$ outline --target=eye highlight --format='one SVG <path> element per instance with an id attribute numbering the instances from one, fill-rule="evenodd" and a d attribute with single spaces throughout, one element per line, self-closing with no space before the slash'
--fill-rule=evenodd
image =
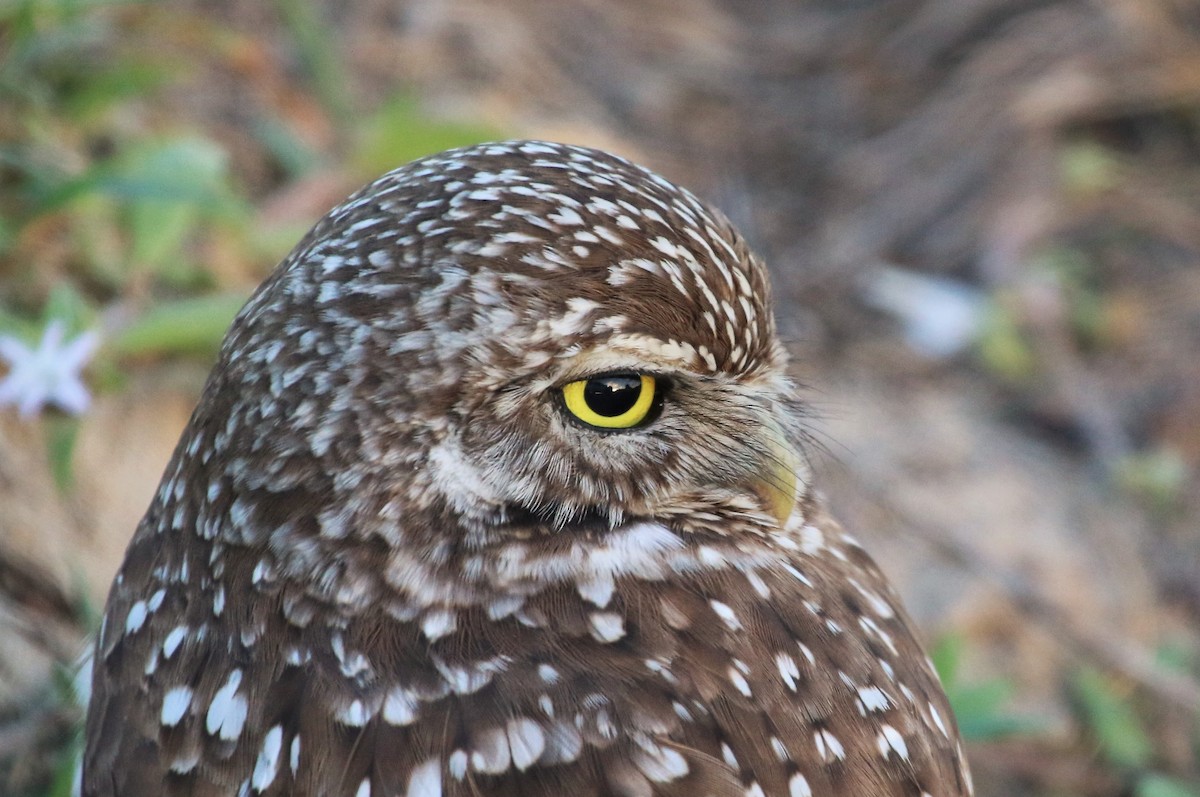
<path id="1" fill-rule="evenodd" d="M 646 374 L 626 373 L 614 373 L 599 375 L 569 383 L 562 387 L 562 397 L 565 408 L 573 416 L 587 425 L 603 429 L 629 429 L 650 421 L 661 407 L 661 397 L 655 377 Z"/>

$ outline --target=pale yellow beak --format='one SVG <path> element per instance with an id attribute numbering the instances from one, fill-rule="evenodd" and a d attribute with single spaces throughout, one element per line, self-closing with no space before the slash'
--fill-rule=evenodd
<path id="1" fill-rule="evenodd" d="M 768 452 L 761 469 L 752 483 L 752 488 L 763 501 L 767 510 L 782 526 L 786 523 L 797 503 L 797 489 L 802 463 L 798 454 L 789 442 L 782 429 L 774 423 L 768 423 L 763 432 L 763 438 Z"/>

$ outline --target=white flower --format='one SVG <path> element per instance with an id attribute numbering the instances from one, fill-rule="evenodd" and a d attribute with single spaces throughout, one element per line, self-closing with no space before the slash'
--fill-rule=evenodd
<path id="1" fill-rule="evenodd" d="M 9 363 L 9 373 L 0 383 L 0 405 L 16 405 L 21 416 L 28 417 L 37 413 L 51 403 L 68 413 L 79 414 L 86 410 L 90 402 L 90 395 L 80 379 L 80 373 L 98 346 L 100 338 L 96 331 L 88 331 L 64 343 L 64 325 L 59 321 L 50 321 L 36 349 L 11 336 L 0 337 L 0 357 Z"/>

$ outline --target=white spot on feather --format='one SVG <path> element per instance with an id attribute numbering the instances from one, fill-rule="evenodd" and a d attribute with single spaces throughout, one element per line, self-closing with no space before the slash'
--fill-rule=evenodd
<path id="1" fill-rule="evenodd" d="M 794 692 L 797 691 L 797 683 L 800 674 L 797 663 L 793 657 L 785 653 L 780 653 L 775 656 L 775 661 L 781 676 L 789 689 Z"/>
<path id="2" fill-rule="evenodd" d="M 175 653 L 184 640 L 188 630 L 187 626 L 177 626 L 169 632 L 162 645 L 162 653 L 165 658 L 170 659 Z"/>
<path id="3" fill-rule="evenodd" d="M 547 728 L 545 749 L 541 760 L 542 764 L 568 763 L 577 759 L 583 749 L 583 742 L 579 730 L 572 724 L 565 722 L 555 722 Z"/>
<path id="4" fill-rule="evenodd" d="M 676 750 L 656 744 L 643 744 L 634 761 L 638 769 L 651 781 L 660 783 L 671 782 L 687 775 L 689 771 L 689 766 L 685 757 Z"/>
<path id="5" fill-rule="evenodd" d="M 598 608 L 606 608 L 611 600 L 615 586 L 611 573 L 599 573 L 594 577 L 580 580 L 577 586 L 578 591 L 581 597 L 590 602 Z"/>
<path id="6" fill-rule="evenodd" d="M 762 578 L 756 573 L 752 571 L 745 574 L 748 581 L 757 594 L 764 600 L 769 600 L 771 596 L 770 589 Z"/>
<path id="7" fill-rule="evenodd" d="M 752 692 L 749 684 L 744 675 L 735 668 L 731 667 L 727 672 L 729 679 L 738 691 L 743 695 L 747 697 L 752 697 Z"/>
<path id="8" fill-rule="evenodd" d="M 600 305 L 595 301 L 573 296 L 568 302 L 568 310 L 562 315 L 549 321 L 550 332 L 555 335 L 561 337 L 577 335 L 588 327 L 587 319 L 595 312 L 600 309 Z"/>
<path id="9" fill-rule="evenodd" d="M 193 748 L 192 750 L 174 759 L 169 766 L 169 770 L 173 773 L 178 774 L 186 774 L 194 770 L 199 762 L 200 754 L 199 748 Z"/>
<path id="10" fill-rule="evenodd" d="M 413 692 L 404 688 L 396 687 L 389 691 L 383 703 L 382 714 L 384 721 L 394 726 L 405 726 L 414 722 L 417 717 L 417 699 Z"/>
<path id="11" fill-rule="evenodd" d="M 130 634 L 135 633 L 142 628 L 148 615 L 147 606 L 145 601 L 139 600 L 132 605 L 127 616 L 125 627 L 126 634 Z"/>
<path id="12" fill-rule="evenodd" d="M 895 752 L 901 760 L 908 761 L 908 755 L 907 746 L 902 736 L 892 725 L 881 725 L 880 733 L 877 739 L 878 748 L 881 756 L 887 759 L 891 751 Z"/>
<path id="13" fill-rule="evenodd" d="M 714 611 L 723 622 L 732 630 L 737 631 L 742 629 L 742 625 L 736 614 L 730 606 L 718 600 L 711 600 L 710 604 Z"/>
<path id="14" fill-rule="evenodd" d="M 525 717 L 519 717 L 508 721 L 507 726 L 507 734 L 513 765 L 519 770 L 524 770 L 534 763 L 541 755 L 545 747 L 545 735 L 540 725 L 533 720 Z"/>
<path id="15" fill-rule="evenodd" d="M 282 729 L 281 725 L 274 725 L 265 736 L 251 776 L 251 787 L 256 791 L 261 792 L 271 785 L 277 774 L 279 760 L 282 747 Z"/>
<path id="16" fill-rule="evenodd" d="M 894 611 L 890 603 L 873 591 L 866 588 L 856 580 L 851 579 L 851 583 L 865 599 L 873 612 L 882 619 L 888 619 L 894 616 Z"/>
<path id="17" fill-rule="evenodd" d="M 457 749 L 448 757 L 448 771 L 453 778 L 458 781 L 462 781 L 466 774 L 469 761 L 467 753 L 461 749 Z"/>
<path id="18" fill-rule="evenodd" d="M 164 727 L 174 727 L 179 723 L 190 707 L 194 691 L 189 686 L 177 686 L 167 691 L 164 695 L 161 711 L 160 720 Z"/>
<path id="19" fill-rule="evenodd" d="M 624 620 L 620 614 L 609 612 L 593 612 L 589 617 L 592 636 L 600 642 L 609 643 L 617 641 L 625 635 Z"/>
<path id="20" fill-rule="evenodd" d="M 821 529 L 811 524 L 807 524 L 800 530 L 801 540 L 801 548 L 804 553 L 810 555 L 815 555 L 820 553 L 825 547 L 825 542 L 824 535 Z"/>
<path id="21" fill-rule="evenodd" d="M 370 720 L 371 714 L 360 699 L 354 699 L 349 705 L 337 713 L 336 717 L 339 722 L 351 727 L 362 727 Z"/>
<path id="22" fill-rule="evenodd" d="M 409 778 L 405 797 L 442 797 L 443 789 L 440 761 L 436 758 L 430 758 L 413 768 Z"/>
<path id="23" fill-rule="evenodd" d="M 827 763 L 846 758 L 844 748 L 839 739 L 827 730 L 821 729 L 814 732 L 814 741 L 820 758 Z"/>
<path id="24" fill-rule="evenodd" d="M 511 761 L 511 755 L 506 730 L 501 727 L 493 727 L 478 734 L 474 741 L 471 757 L 472 767 L 478 771 L 489 774 L 500 774 L 509 768 Z"/>
<path id="25" fill-rule="evenodd" d="M 785 563 L 783 566 L 785 570 L 806 586 L 810 588 L 814 586 L 811 580 L 793 565 Z"/>
<path id="26" fill-rule="evenodd" d="M 584 225 L 584 220 L 577 211 L 567 207 L 560 207 L 557 213 L 548 214 L 547 218 L 551 221 L 566 226 L 575 226 Z"/>
<path id="27" fill-rule="evenodd" d="M 246 719 L 248 706 L 245 697 L 238 692 L 243 674 L 239 668 L 231 672 L 224 685 L 214 694 L 206 716 L 206 730 L 211 735 L 218 735 L 222 739 L 228 741 L 234 740 L 240 735 Z"/>
<path id="28" fill-rule="evenodd" d="M 458 694 L 473 694 L 491 682 L 496 673 L 502 672 L 506 669 L 509 659 L 500 655 L 490 659 L 458 665 L 448 665 L 435 655 L 433 663 L 452 691 Z"/>
<path id="29" fill-rule="evenodd" d="M 861 710 L 864 715 L 868 712 L 878 712 L 886 710 L 890 705 L 890 701 L 886 694 L 882 690 L 875 686 L 862 687 L 858 689 L 858 694 L 861 705 Z"/>
<path id="30" fill-rule="evenodd" d="M 936 707 L 935 707 L 931 701 L 928 705 L 931 716 L 937 728 L 945 738 L 949 739 L 949 733 Z"/>
<path id="31" fill-rule="evenodd" d="M 453 633 L 458 627 L 458 616 L 450 610 L 440 609 L 426 613 L 425 617 L 421 617 L 421 630 L 430 641 L 438 640 L 447 635 Z"/>

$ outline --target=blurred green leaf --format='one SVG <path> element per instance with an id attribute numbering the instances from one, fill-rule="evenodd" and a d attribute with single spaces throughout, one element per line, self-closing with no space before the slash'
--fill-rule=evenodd
<path id="1" fill-rule="evenodd" d="M 121 231 L 119 203 L 108 197 L 92 193 L 82 195 L 72 202 L 68 213 L 70 244 L 75 255 L 90 277 L 112 290 L 120 289 L 128 279 L 127 259 L 128 255 L 127 246 Z"/>
<path id="2" fill-rule="evenodd" d="M 319 162 L 317 154 L 308 146 L 286 125 L 277 119 L 269 118 L 260 118 L 253 123 L 253 133 L 271 154 L 288 176 L 295 177 L 311 171 Z"/>
<path id="3" fill-rule="evenodd" d="M 116 59 L 105 63 L 85 80 L 81 80 L 71 94 L 63 98 L 63 110 L 67 116 L 83 123 L 98 116 L 122 101 L 144 95 L 166 83 L 171 76 L 171 70 L 161 64 L 138 60 L 124 60 Z"/>
<path id="4" fill-rule="evenodd" d="M 1126 490 L 1142 499 L 1158 510 L 1167 510 L 1177 505 L 1184 494 L 1191 476 L 1188 466 L 1182 455 L 1172 447 L 1162 446 L 1154 449 L 1130 454 L 1118 464 L 1118 481 Z"/>
<path id="5" fill-rule="evenodd" d="M 989 310 L 985 313 L 981 331 L 976 344 L 978 355 L 985 368 L 1002 378 L 1012 381 L 1025 381 L 1035 374 L 1037 362 L 1027 336 L 1022 331 L 1011 311 L 999 302 L 993 302 Z"/>
<path id="6" fill-rule="evenodd" d="M 74 786 L 76 772 L 83 754 L 82 728 L 76 730 L 73 740 L 60 752 L 53 771 L 53 779 L 45 797 L 73 797 L 76 793 Z"/>
<path id="7" fill-rule="evenodd" d="M 1082 670 L 1075 676 L 1072 686 L 1081 707 L 1089 729 L 1096 739 L 1105 758 L 1114 764 L 1127 768 L 1143 768 L 1149 763 L 1153 755 L 1153 745 L 1144 725 L 1128 699 L 1118 691 L 1115 682 L 1104 674 L 1090 668 Z"/>
<path id="8" fill-rule="evenodd" d="M 0 91 L 41 108 L 53 106 L 61 110 L 80 89 L 87 86 L 114 61 L 100 55 L 103 45 L 113 40 L 116 35 L 107 16 L 90 13 L 97 7 L 130 4 L 122 0 L 114 2 L 68 2 L 61 0 L 35 0 L 10 6 L 0 5 L 0 20 L 15 11 L 6 21 L 5 31 L 8 46 L 0 55 Z"/>
<path id="9" fill-rule="evenodd" d="M 36 341 L 44 328 L 44 324 L 13 312 L 0 305 L 0 334 L 11 335 L 25 341 Z"/>
<path id="10" fill-rule="evenodd" d="M 71 283 L 59 282 L 51 289 L 43 310 L 43 326 L 51 320 L 57 320 L 63 323 L 68 337 L 80 332 L 89 326 L 94 313 L 83 296 Z"/>
<path id="11" fill-rule="evenodd" d="M 392 99 L 363 121 L 360 127 L 361 133 L 353 158 L 356 169 L 363 174 L 375 176 L 420 157 L 451 148 L 502 138 L 498 132 L 479 124 L 467 124 L 434 120 L 422 112 L 414 98 L 402 95 Z"/>
<path id="12" fill-rule="evenodd" d="M 112 341 L 112 350 L 119 356 L 136 356 L 172 354 L 213 354 L 218 350 L 225 333 L 235 315 L 248 298 L 241 295 L 213 295 L 161 303 L 147 311 Z"/>
<path id="13" fill-rule="evenodd" d="M 1068 190 L 1082 194 L 1094 194 L 1109 190 L 1116 186 L 1120 179 L 1120 163 L 1117 157 L 1107 148 L 1093 141 L 1082 141 L 1065 146 L 1061 154 L 1060 167 L 1063 183 Z"/>
<path id="14" fill-rule="evenodd" d="M 90 632 L 94 633 L 98 631 L 103 617 L 103 604 L 97 604 L 91 597 L 91 583 L 84 566 L 77 562 L 71 568 L 70 579 L 71 589 L 69 594 L 73 597 L 74 617 L 78 620 L 81 627 Z M 70 695 L 79 695 L 77 687 L 81 685 L 77 679 L 78 673 L 73 663 L 65 664 L 65 675 L 69 682 Z"/>
<path id="15" fill-rule="evenodd" d="M 964 739 L 971 742 L 996 740 L 1018 736 L 1026 736 L 1044 733 L 1046 729 L 1046 723 L 1035 718 L 1006 713 L 999 713 L 992 715 L 982 715 L 960 714 L 955 708 L 959 731 Z"/>
<path id="16" fill-rule="evenodd" d="M 136 202 L 129 209 L 130 246 L 128 255 L 132 269 L 157 271 L 170 259 L 178 256 L 187 237 L 199 220 L 199 214 L 196 206 L 175 202 Z"/>
<path id="17" fill-rule="evenodd" d="M 1041 249 L 1029 258 L 1028 267 L 1031 272 L 1048 276 L 1062 284 L 1079 285 L 1091 278 L 1096 270 L 1096 265 L 1087 253 L 1074 246 L 1057 245 Z"/>
<path id="18" fill-rule="evenodd" d="M 3 256 L 11 246 L 15 238 L 15 236 L 12 225 L 8 219 L 0 217 L 0 256 Z"/>
<path id="19" fill-rule="evenodd" d="M 226 161 L 224 152 L 214 142 L 198 137 L 184 137 L 133 143 L 117 157 L 95 164 L 80 176 L 55 186 L 51 193 L 39 198 L 41 212 L 58 209 L 81 195 L 97 193 L 127 202 L 166 203 L 187 203 L 212 211 L 230 209 L 233 198 L 226 183 Z"/>
<path id="20" fill-rule="evenodd" d="M 1014 714 L 1005 708 L 1015 694 L 1015 688 L 1011 682 L 1001 679 L 993 679 L 976 684 L 948 689 L 947 695 L 956 716 L 960 731 L 964 738 L 971 741 L 995 739 L 1016 735 L 1037 733 L 1044 730 L 1045 724 L 1036 718 Z"/>
<path id="21" fill-rule="evenodd" d="M 93 189 L 118 198 L 151 203 L 187 203 L 218 210 L 231 199 L 226 184 L 226 156 L 223 150 L 212 141 L 195 136 L 182 136 L 165 140 L 139 142 L 127 148 L 120 157 L 103 165 L 94 176 Z"/>
<path id="22" fill-rule="evenodd" d="M 966 642 L 960 634 L 948 634 L 941 637 L 933 647 L 930 657 L 942 681 L 963 737 L 969 740 L 986 740 L 1019 734 L 1039 732 L 1045 725 L 1035 718 L 1020 716 L 1007 711 L 1005 707 L 1015 695 L 1015 688 L 1008 680 L 993 679 L 971 684 L 961 683 L 960 669 Z"/>
<path id="23" fill-rule="evenodd" d="M 344 127 L 352 117 L 350 99 L 346 87 L 350 85 L 350 81 L 340 61 L 335 45 L 336 39 L 329 35 L 329 25 L 319 17 L 318 6 L 308 0 L 276 0 L 276 6 L 295 44 L 301 61 L 311 77 L 318 96 L 334 123 Z"/>
<path id="24" fill-rule="evenodd" d="M 1178 638 L 1168 638 L 1156 647 L 1155 654 L 1155 659 L 1158 664 L 1171 671 L 1182 674 L 1192 674 L 1197 666 L 1197 652 L 1193 647 L 1183 640 Z"/>
<path id="25" fill-rule="evenodd" d="M 1082 345 L 1094 347 L 1104 342 L 1108 334 L 1109 314 L 1109 305 L 1105 297 L 1098 292 L 1090 289 L 1082 289 L 1071 292 L 1069 313 L 1071 328 Z"/>
<path id="26" fill-rule="evenodd" d="M 48 458 L 54 481 L 59 490 L 63 492 L 69 491 L 73 483 L 73 457 L 79 429 L 79 420 L 75 416 L 47 415 L 44 425 Z"/>
<path id="27" fill-rule="evenodd" d="M 186 254 L 190 241 L 217 222 L 244 218 L 244 204 L 234 193 L 228 177 L 225 153 L 215 144 L 203 138 L 189 137 L 131 143 L 119 156 L 89 168 L 82 176 L 57 184 L 40 201 L 40 213 L 63 208 L 70 214 L 72 235 L 92 275 L 113 288 L 119 288 L 132 273 L 148 272 L 167 277 L 167 282 L 176 285 L 204 285 Z"/>
<path id="28" fill-rule="evenodd" d="M 97 392 L 118 393 L 125 389 L 129 383 L 128 375 L 121 368 L 113 351 L 106 345 L 100 352 L 89 368 L 90 383 Z"/>
<path id="29" fill-rule="evenodd" d="M 1200 797 L 1200 784 L 1187 782 L 1159 774 L 1150 774 L 1139 779 L 1134 789 L 1134 797 Z"/>
<path id="30" fill-rule="evenodd" d="M 1098 266 L 1086 252 L 1071 246 L 1053 246 L 1040 251 L 1030 259 L 1029 266 L 1030 272 L 1052 281 L 1058 294 L 1062 297 L 1070 327 L 1079 342 L 1086 346 L 1094 346 L 1103 342 L 1106 337 L 1110 320 L 1110 308 L 1108 300 L 1098 283 Z"/>
<path id="31" fill-rule="evenodd" d="M 961 634 L 945 634 L 939 638 L 931 650 L 930 657 L 939 676 L 943 683 L 948 685 L 957 684 L 965 641 Z"/>
<path id="32" fill-rule="evenodd" d="M 955 685 L 952 691 L 956 713 L 960 714 L 987 715 L 994 714 L 1013 697 L 1015 690 L 1010 682 L 1000 679 L 990 679 L 971 685 Z"/>

